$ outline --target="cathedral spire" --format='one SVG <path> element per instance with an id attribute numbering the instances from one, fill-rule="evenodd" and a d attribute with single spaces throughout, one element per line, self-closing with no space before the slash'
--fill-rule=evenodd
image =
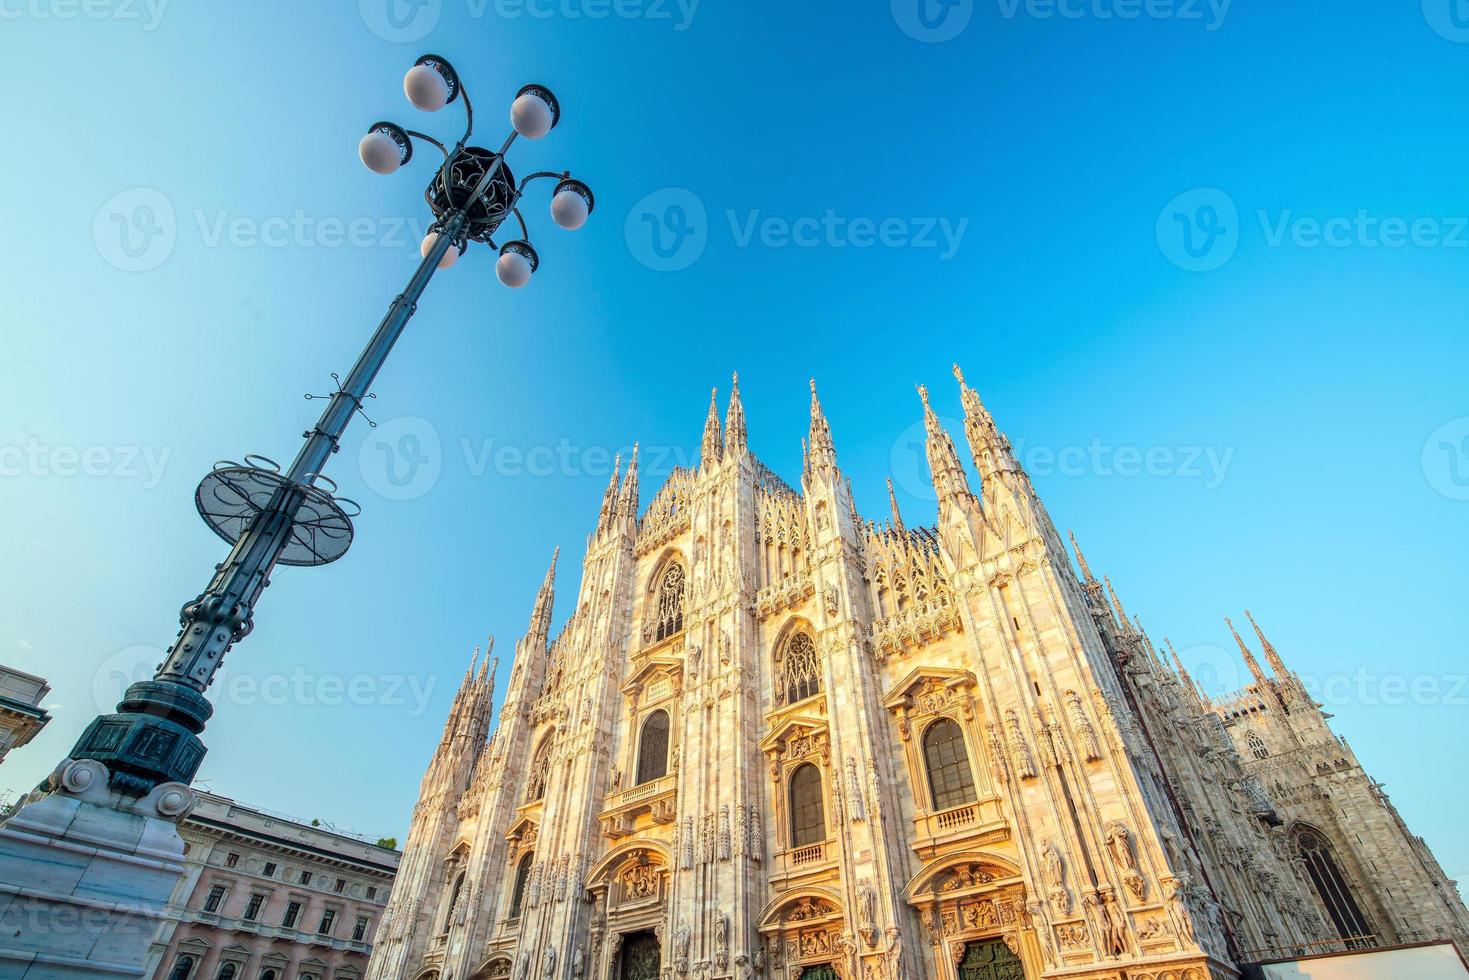
<path id="1" fill-rule="evenodd" d="M 543 645 L 549 635 L 554 603 L 554 582 L 559 552 L 559 546 L 554 549 L 551 562 L 537 596 L 528 629 L 528 636 L 538 637 Z"/>
<path id="2" fill-rule="evenodd" d="M 1240 649 L 1247 666 L 1257 682 L 1263 686 L 1266 682 L 1266 678 L 1257 660 L 1238 633 L 1230 619 L 1226 616 L 1225 621 Z"/>
<path id="3" fill-rule="evenodd" d="M 991 480 L 998 476 L 1006 479 L 1019 468 L 1012 455 L 1009 441 L 998 428 L 992 416 L 983 404 L 976 390 L 968 386 L 959 365 L 954 363 L 953 373 L 960 386 L 966 436 L 976 468 L 980 476 L 982 491 L 993 490 Z"/>
<path id="4" fill-rule="evenodd" d="M 1075 554 L 1078 565 L 1082 573 L 1083 581 L 1088 584 L 1096 582 L 1093 575 L 1072 531 L 1068 529 L 1067 534 Z"/>
<path id="5" fill-rule="evenodd" d="M 615 512 L 620 475 L 621 456 L 619 452 L 615 457 L 614 467 L 607 486 L 604 491 L 598 522 L 598 532 L 604 530 L 610 523 Z"/>
<path id="6" fill-rule="evenodd" d="M 1289 672 L 1273 646 L 1254 619 L 1250 612 L 1246 608 L 1245 613 L 1249 621 L 1261 643 L 1268 662 L 1275 673 L 1278 677 L 1285 678 Z"/>
<path id="7" fill-rule="evenodd" d="M 806 451 L 806 465 L 808 474 L 822 468 L 837 469 L 836 456 L 829 425 L 822 409 L 817 393 L 815 380 L 811 379 L 809 383 L 811 392 L 810 421 L 810 441 Z"/>
<path id="8" fill-rule="evenodd" d="M 635 522 L 639 507 L 638 457 L 640 447 L 635 442 L 628 469 L 622 483 L 618 498 L 616 509 L 617 514 L 625 520 Z"/>
<path id="9" fill-rule="evenodd" d="M 740 395 L 738 373 L 732 375 L 732 389 L 725 420 L 725 453 L 736 456 L 744 452 L 747 446 L 747 432 L 744 412 Z"/>
<path id="10" fill-rule="evenodd" d="M 900 535 L 905 534 L 906 530 L 904 525 L 896 498 L 892 479 L 889 476 L 886 480 L 890 506 L 893 527 Z"/>
<path id="11" fill-rule="evenodd" d="M 1123 631 L 1129 633 L 1133 631 L 1133 626 L 1127 613 L 1108 576 L 1104 576 L 1103 580 L 1105 587 Z"/>
<path id="12" fill-rule="evenodd" d="M 485 658 L 481 663 L 477 681 L 484 682 L 488 674 L 492 673 L 492 669 L 490 666 L 491 655 L 494 647 L 494 636 L 491 634 L 487 636 L 485 651 Z"/>
<path id="13" fill-rule="evenodd" d="M 932 480 L 941 504 L 956 497 L 971 497 L 967 479 L 959 460 L 952 439 L 944 429 L 930 403 L 926 386 L 919 383 L 917 389 L 923 404 L 927 438 L 926 449 Z"/>
<path id="14" fill-rule="evenodd" d="M 709 407 L 704 428 L 701 447 L 700 471 L 708 470 L 720 460 L 723 448 L 723 443 L 717 405 L 717 388 L 711 388 Z"/>
<path id="15" fill-rule="evenodd" d="M 1196 700 L 1202 704 L 1205 697 L 1182 662 L 1180 657 L 1169 638 L 1165 636 L 1164 643 L 1172 659 L 1172 663 L 1186 690 L 1190 692 Z"/>

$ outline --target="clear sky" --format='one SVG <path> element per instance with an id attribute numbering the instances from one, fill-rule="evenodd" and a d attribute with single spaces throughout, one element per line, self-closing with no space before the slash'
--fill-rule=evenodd
<path id="1" fill-rule="evenodd" d="M 258 452 L 287 463 L 328 390 L 414 267 L 430 151 L 389 179 L 365 171 L 354 149 L 369 123 L 384 118 L 454 138 L 460 109 L 425 117 L 402 99 L 400 75 L 425 50 L 451 58 L 471 86 L 485 143 L 498 146 L 517 87 L 543 81 L 563 100 L 562 126 L 512 154 L 515 169 L 571 168 L 597 192 L 592 222 L 575 235 L 550 224 L 543 190 L 527 206 L 542 265 L 528 289 L 506 291 L 480 247 L 435 281 L 368 405 L 379 430 L 357 423 L 328 471 L 364 507 L 351 553 L 325 569 L 280 569 L 215 695 L 204 784 L 245 801 L 400 840 L 447 704 L 475 644 L 499 634 L 502 680 L 553 546 L 563 546 L 558 622 L 568 614 L 611 454 L 641 439 L 649 494 L 672 462 L 694 458 L 710 388 L 740 370 L 754 451 L 795 484 L 814 375 L 862 510 L 882 517 L 890 472 L 910 525 L 932 520 L 913 383 L 926 380 L 942 413 L 959 414 L 949 364 L 957 359 L 1012 438 L 1058 524 L 1070 528 L 1156 638 L 1167 634 L 1215 691 L 1244 683 L 1222 619 L 1250 607 L 1291 665 L 1317 679 L 1337 726 L 1452 874 L 1469 875 L 1462 746 L 1469 733 L 1464 634 L 1469 626 L 1469 405 L 1465 392 L 1469 190 L 1465 178 L 1469 35 L 1443 3 L 1156 0 L 1000 0 L 765 3 L 683 0 L 365 0 L 355 3 L 0 0 L 6 118 L 4 384 L 0 388 L 0 661 L 50 678 L 53 723 L 0 769 L 0 788 L 34 786 L 137 670 L 150 670 L 225 548 L 194 515 L 192 490 L 214 460 Z"/>

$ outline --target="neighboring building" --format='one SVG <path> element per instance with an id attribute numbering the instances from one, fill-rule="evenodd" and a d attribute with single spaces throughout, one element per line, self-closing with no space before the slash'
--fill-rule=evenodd
<path id="1" fill-rule="evenodd" d="M 50 721 L 50 715 L 39 706 L 51 690 L 46 679 L 0 665 L 0 763 L 10 750 L 26 744 Z"/>
<path id="2" fill-rule="evenodd" d="M 166 917 L 150 950 L 147 974 L 157 980 L 356 980 L 362 976 L 401 855 L 395 850 L 245 806 L 227 798 L 196 790 L 200 803 L 177 828 L 186 843 L 186 872 L 165 910 Z"/>
<path id="3" fill-rule="evenodd" d="M 1277 744 L 1312 762 L 1283 772 L 1279 787 L 1253 754 L 1240 755 L 1215 707 L 1163 658 L 1076 552 L 1080 575 L 1003 433 L 960 376 L 965 430 L 982 491 L 976 494 L 954 444 L 921 390 L 938 525 L 909 529 L 896 508 L 881 526 L 858 516 L 813 384 L 809 438 L 800 493 L 750 455 L 737 383 L 723 424 L 711 403 L 698 469 L 676 469 L 641 514 L 636 453 L 623 480 L 615 471 L 587 548 L 573 614 L 552 641 L 554 557 L 516 655 L 499 721 L 491 735 L 492 667 L 470 668 L 422 784 L 403 863 L 367 974 L 373 980 L 751 980 L 1035 980 L 1221 980 L 1247 962 L 1431 936 L 1469 942 L 1464 908 L 1423 847 L 1338 749 L 1313 705 L 1273 706 L 1287 675 L 1258 682 L 1250 701 L 1268 704 Z M 1315 858 L 1323 845 L 1341 855 L 1342 882 Z"/>

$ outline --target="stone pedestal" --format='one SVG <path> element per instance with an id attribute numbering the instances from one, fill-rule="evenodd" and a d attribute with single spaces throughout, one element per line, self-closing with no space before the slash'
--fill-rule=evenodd
<path id="1" fill-rule="evenodd" d="M 176 825 L 192 809 L 196 797 L 183 783 L 163 783 L 141 798 L 109 788 L 108 769 L 95 760 L 67 760 L 52 774 L 45 788 L 35 793 L 0 823 L 0 980 L 59 980 L 63 978 L 142 977 L 149 944 L 163 917 L 164 908 L 184 870 L 184 844 Z"/>

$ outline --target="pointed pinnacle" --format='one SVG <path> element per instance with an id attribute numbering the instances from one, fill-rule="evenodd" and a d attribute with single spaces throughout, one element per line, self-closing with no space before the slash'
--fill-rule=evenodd
<path id="1" fill-rule="evenodd" d="M 1279 656 L 1272 643 L 1268 640 L 1248 609 L 1246 609 L 1245 614 L 1261 643 L 1266 656 L 1274 671 L 1278 674 L 1283 675 L 1287 672 L 1283 662 Z"/>
<path id="2" fill-rule="evenodd" d="M 1240 636 L 1230 618 L 1225 616 L 1225 621 L 1239 647 L 1249 669 L 1258 681 L 1264 681 L 1263 673 L 1256 659 L 1251 651 Z"/>
<path id="3" fill-rule="evenodd" d="M 1068 535 L 1077 559 L 1078 564 L 1086 582 L 1090 583 L 1095 581 L 1087 562 L 1076 540 L 1074 533 L 1068 528 Z"/>
<path id="4" fill-rule="evenodd" d="M 923 405 L 926 412 L 931 411 L 929 401 L 928 390 L 925 384 L 919 383 L 916 387 L 921 399 Z"/>
<path id="5" fill-rule="evenodd" d="M 905 530 L 896 496 L 892 479 L 888 477 L 886 482 L 890 503 L 891 514 L 894 528 L 901 533 Z"/>
<path id="6" fill-rule="evenodd" d="M 952 366 L 952 369 L 954 376 L 961 386 L 961 387 L 966 386 L 965 378 L 959 365 L 956 361 Z"/>

